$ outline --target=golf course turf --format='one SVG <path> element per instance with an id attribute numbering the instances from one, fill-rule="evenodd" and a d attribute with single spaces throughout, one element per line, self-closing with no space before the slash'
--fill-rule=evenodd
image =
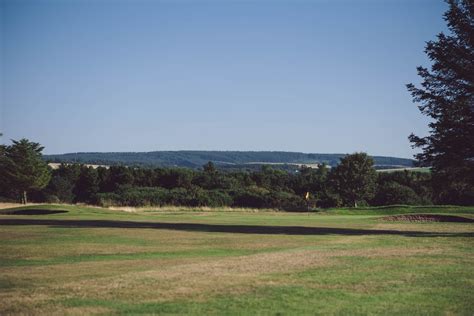
<path id="1" fill-rule="evenodd" d="M 217 314 L 236 315 L 259 314 L 317 314 L 452 315 L 473 315 L 474 309 L 474 207 L 393 207 L 331 210 L 309 213 L 292 213 L 267 211 L 178 209 L 138 210 L 131 212 L 70 205 L 33 205 L 0 210 L 0 314 Z"/>

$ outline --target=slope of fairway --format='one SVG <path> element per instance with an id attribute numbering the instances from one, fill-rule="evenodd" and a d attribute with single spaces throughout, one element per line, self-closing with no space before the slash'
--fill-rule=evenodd
<path id="1" fill-rule="evenodd" d="M 473 208 L 445 207 L 405 207 L 335 210 L 316 213 L 249 212 L 241 211 L 137 210 L 133 213 L 86 207 L 62 205 L 34 205 L 22 208 L 0 210 L 0 314 L 95 314 L 123 313 L 170 314 L 359 314 L 436 315 L 447 314 L 470 315 L 474 314 L 474 224 L 451 222 L 410 222 L 381 220 L 383 216 L 408 213 L 445 214 L 473 219 Z"/>

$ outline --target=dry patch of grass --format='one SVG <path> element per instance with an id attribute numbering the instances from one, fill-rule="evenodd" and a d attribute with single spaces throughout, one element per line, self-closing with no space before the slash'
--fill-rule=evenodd
<path id="1" fill-rule="evenodd" d="M 131 302 L 135 300 L 146 301 L 165 301 L 182 299 L 205 300 L 212 296 L 228 293 L 229 295 L 246 293 L 256 287 L 267 285 L 274 285 L 280 282 L 265 277 L 269 275 L 302 271 L 310 268 L 328 266 L 337 263 L 336 258 L 347 257 L 386 258 L 390 257 L 411 256 L 422 254 L 435 254 L 440 252 L 434 249 L 381 248 L 377 249 L 327 251 L 290 251 L 225 258 L 215 260 L 203 259 L 190 262 L 193 260 L 153 260 L 124 263 L 118 262 L 102 264 L 94 263 L 84 263 L 72 265 L 63 265 L 53 266 L 50 272 L 47 267 L 30 268 L 23 270 L 31 279 L 38 279 L 47 274 L 60 275 L 62 280 L 75 280 L 62 283 L 53 282 L 52 284 L 43 283 L 43 286 L 26 293 L 22 290 L 18 289 L 2 297 L 2 301 L 15 305 L 23 302 L 23 298 L 40 303 L 48 298 L 40 294 L 46 292 L 53 294 L 55 298 L 75 298 L 118 299 Z M 84 278 L 84 273 L 93 268 L 99 271 L 114 271 L 113 275 L 105 276 Z M 139 267 L 143 270 L 130 272 L 134 267 Z M 19 271 L 7 271 L 7 276 L 11 273 Z"/>
<path id="2" fill-rule="evenodd" d="M 82 298 L 86 297 L 97 298 L 106 295 L 106 291 L 116 288 L 116 284 L 125 276 L 134 272 L 147 271 L 167 266 L 187 264 L 204 260 L 200 258 L 185 258 L 181 259 L 147 259 L 128 261 L 121 260 L 94 262 L 82 262 L 71 264 L 60 264 L 47 266 L 10 267 L 2 268 L 0 280 L 9 280 L 9 287 L 0 290 L 0 311 L 13 311 L 16 315 L 17 311 L 28 311 L 35 310 L 35 314 L 40 313 L 49 314 L 52 300 L 56 301 L 71 298 Z M 133 300 L 133 293 L 123 293 L 123 295 Z M 153 291 L 153 287 L 146 287 L 147 291 Z"/>

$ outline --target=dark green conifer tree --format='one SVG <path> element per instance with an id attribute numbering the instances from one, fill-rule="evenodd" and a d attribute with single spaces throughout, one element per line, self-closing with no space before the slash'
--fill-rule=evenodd
<path id="1" fill-rule="evenodd" d="M 424 137 L 410 135 L 409 138 L 414 147 L 423 150 L 416 157 L 421 165 L 431 166 L 433 174 L 433 185 L 438 203 L 468 204 L 474 204 L 474 2 L 470 0 L 448 0 L 449 9 L 444 16 L 449 29 L 449 34 L 440 33 L 436 40 L 427 42 L 425 51 L 432 62 L 431 69 L 417 67 L 418 73 L 422 80 L 420 88 L 410 83 L 407 86 L 415 102 L 419 104 L 420 111 L 431 118 L 429 135 Z"/>
<path id="2" fill-rule="evenodd" d="M 26 139 L 22 139 L 18 141 L 12 140 L 12 145 L 0 147 L 0 178 L 4 186 L 8 187 L 20 196 L 22 203 L 26 204 L 28 200 L 28 192 L 32 190 L 39 190 L 45 187 L 51 179 L 51 170 L 42 158 L 42 151 L 44 148 L 39 143 L 31 142 Z"/>

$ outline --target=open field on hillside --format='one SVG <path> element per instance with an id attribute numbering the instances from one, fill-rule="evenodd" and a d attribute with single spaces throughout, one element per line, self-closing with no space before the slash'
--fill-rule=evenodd
<path id="1" fill-rule="evenodd" d="M 398 168 L 382 169 L 380 169 L 376 170 L 379 172 L 397 172 L 407 170 L 407 171 L 416 172 L 430 173 L 431 171 L 431 169 L 427 167 L 402 167 Z"/>
<path id="2" fill-rule="evenodd" d="M 317 213 L 250 212 L 208 210 L 194 211 L 173 209 L 122 211 L 63 205 L 35 205 L 22 208 L 8 208 L 0 211 L 0 314 L 107 314 L 111 313 L 184 314 L 323 314 L 474 315 L 474 223 L 465 222 L 414 222 L 382 220 L 384 216 L 415 213 L 446 214 L 474 220 L 474 207 L 393 207 L 333 210 Z"/>

